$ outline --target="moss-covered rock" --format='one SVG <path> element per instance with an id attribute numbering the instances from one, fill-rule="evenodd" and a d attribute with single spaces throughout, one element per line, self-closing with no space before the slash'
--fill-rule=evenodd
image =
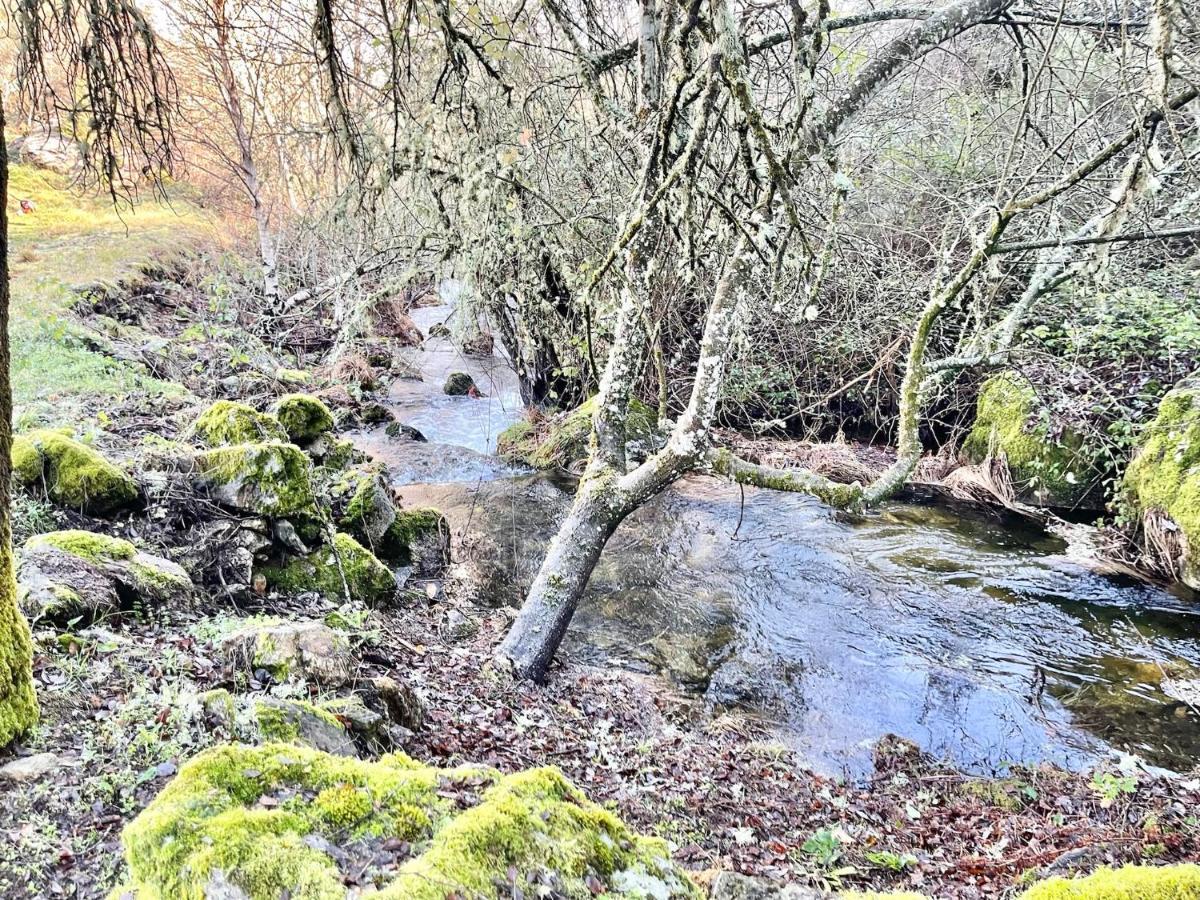
<path id="1" fill-rule="evenodd" d="M 1042 406 L 1031 383 L 1019 373 L 1005 372 L 988 379 L 978 397 L 976 421 L 963 446 L 964 455 L 975 464 L 991 456 L 1003 455 L 1013 478 L 1015 490 L 1023 500 L 1049 506 L 1074 507 L 1087 502 L 1097 475 L 1078 435 L 1067 431 L 1057 438 L 1051 436 L 1049 426 L 1041 417 Z"/>
<path id="2" fill-rule="evenodd" d="M 509 462 L 524 464 L 536 469 L 573 468 L 586 461 L 589 453 L 595 405 L 594 396 L 575 409 L 537 422 L 519 421 L 502 432 L 498 438 L 498 453 Z M 628 444 L 635 455 L 646 455 L 654 448 L 656 440 L 656 416 L 653 410 L 636 400 L 631 400 L 627 423 Z"/>
<path id="3" fill-rule="evenodd" d="M 296 445 L 280 442 L 241 444 L 221 447 L 201 452 L 196 457 L 196 484 L 218 502 L 235 509 L 270 518 L 304 517 L 317 515 L 311 478 L 312 467 L 308 458 Z"/>
<path id="4" fill-rule="evenodd" d="M 1178 528 L 1182 541 L 1178 559 L 1169 561 L 1176 567 L 1181 579 L 1195 589 L 1200 589 L 1200 384 L 1186 384 L 1172 390 L 1161 401 L 1157 416 L 1146 430 L 1142 445 L 1126 472 L 1124 480 L 1125 497 L 1136 512 L 1142 515 L 1156 511 L 1166 515 Z"/>
<path id="5" fill-rule="evenodd" d="M 386 843 L 407 842 L 413 850 L 372 896 L 384 900 L 444 900 L 448 896 L 495 898 L 508 895 L 510 872 L 527 896 L 535 896 L 536 880 L 551 872 L 562 895 L 581 900 L 594 894 L 587 881 L 592 878 L 615 897 L 698 898 L 700 893 L 669 859 L 663 842 L 638 836 L 607 811 L 592 803 L 554 768 L 537 769 L 506 776 L 485 768 L 433 769 L 396 754 L 372 763 L 332 756 L 297 746 L 276 744 L 259 748 L 217 747 L 194 758 L 123 833 L 132 884 L 140 900 L 213 896 L 220 889 L 256 900 L 293 896 L 314 900 L 345 900 L 344 869 L 360 863 L 351 847 L 373 855 Z"/>
<path id="6" fill-rule="evenodd" d="M 309 444 L 316 439 L 334 428 L 333 412 L 318 398 L 309 394 L 295 393 L 280 398 L 273 407 L 274 414 L 292 442 L 304 446 Z"/>
<path id="7" fill-rule="evenodd" d="M 269 441 L 287 441 L 288 435 L 283 425 L 272 415 L 261 413 L 243 403 L 219 399 L 199 415 L 191 430 L 192 437 L 200 443 L 210 447 L 220 447 Z"/>
<path id="8" fill-rule="evenodd" d="M 106 459 L 97 451 L 57 431 L 38 429 L 14 438 L 12 448 L 13 479 L 30 490 L 43 489 L 55 504 L 92 515 L 104 516 L 130 506 L 138 497 L 137 485 L 128 474 Z"/>
<path id="9" fill-rule="evenodd" d="M 449 560 L 450 531 L 448 522 L 439 510 L 429 508 L 398 509 L 395 519 L 385 535 L 381 545 L 381 551 L 384 557 L 400 565 L 413 567 L 415 574 L 423 576 L 434 576 L 440 574 Z"/>
<path id="10" fill-rule="evenodd" d="M 251 670 L 264 669 L 275 679 L 282 682 L 295 677 L 333 687 L 341 686 L 349 680 L 352 660 L 349 639 L 345 634 L 319 622 L 309 621 L 289 623 L 258 622 L 237 629 L 222 637 L 219 644 L 222 655 L 236 668 Z"/>
<path id="11" fill-rule="evenodd" d="M 317 750 L 342 756 L 357 756 L 357 750 L 353 740 L 336 716 L 326 709 L 304 701 L 279 699 L 272 697 L 255 697 L 251 703 L 253 728 L 244 737 L 256 743 L 286 742 L 297 743 Z"/>
<path id="12" fill-rule="evenodd" d="M 80 615 L 90 617 L 113 612 L 131 604 L 141 604 L 145 609 L 187 601 L 193 592 L 193 584 L 185 571 L 174 562 L 139 550 L 128 541 L 87 531 L 69 530 L 38 535 L 28 540 L 21 548 L 18 571 L 18 603 L 29 618 L 63 621 Z"/>
<path id="13" fill-rule="evenodd" d="M 343 597 L 348 587 L 351 599 L 374 605 L 385 602 L 393 596 L 397 588 L 395 576 L 378 558 L 349 535 L 338 532 L 331 543 L 304 557 L 295 558 L 261 569 L 271 587 L 289 592 L 314 591 L 332 598 Z"/>
<path id="14" fill-rule="evenodd" d="M 443 392 L 448 395 L 453 396 L 467 396 L 473 391 L 479 392 L 472 378 L 468 373 L 462 372 L 450 372 L 443 386 Z"/>
<path id="15" fill-rule="evenodd" d="M 396 508 L 382 468 L 378 466 L 369 466 L 348 471 L 333 484 L 330 490 L 339 514 L 338 525 L 369 547 L 378 548 L 396 518 Z"/>
<path id="16" fill-rule="evenodd" d="M 1130 865 L 1115 869 L 1100 869 L 1083 878 L 1052 878 L 1035 885 L 1021 896 L 1021 900 L 1200 900 L 1200 865 L 1182 864 L 1158 867 Z"/>

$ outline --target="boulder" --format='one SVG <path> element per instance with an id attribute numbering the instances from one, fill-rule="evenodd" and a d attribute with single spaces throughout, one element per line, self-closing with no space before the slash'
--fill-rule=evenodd
<path id="1" fill-rule="evenodd" d="M 277 681 L 285 681 L 294 676 L 331 687 L 338 687 L 349 681 L 353 661 L 348 636 L 320 622 L 310 621 L 272 624 L 257 623 L 235 631 L 220 640 L 220 651 L 235 668 L 252 670 L 264 669 Z"/>
<path id="2" fill-rule="evenodd" d="M 423 433 L 414 427 L 397 421 L 393 421 L 388 424 L 385 429 L 385 433 L 387 437 L 395 440 L 405 440 L 425 443 L 427 440 Z"/>
<path id="3" fill-rule="evenodd" d="M 1079 435 L 1067 430 L 1056 437 L 1052 433 L 1033 385 L 1024 376 L 1014 372 L 1004 372 L 992 377 L 983 385 L 977 403 L 976 421 L 963 446 L 964 455 L 972 463 L 979 463 L 992 457 L 1002 456 L 1010 472 L 1017 497 L 1024 502 L 1053 507 L 1072 508 L 1091 504 L 1095 498 L 1093 487 L 1100 479 Z"/>
<path id="4" fill-rule="evenodd" d="M 575 409 L 536 422 L 518 421 L 498 435 L 497 452 L 509 462 L 522 464 L 535 469 L 572 469 L 580 467 L 588 458 L 596 399 L 591 398 Z M 630 404 L 627 421 L 628 447 L 632 458 L 646 457 L 656 448 L 658 441 L 655 411 L 634 399 Z"/>
<path id="5" fill-rule="evenodd" d="M 316 511 L 311 478 L 311 464 L 307 456 L 293 444 L 277 442 L 230 445 L 204 451 L 196 455 L 195 485 L 217 502 L 238 511 L 269 518 L 294 517 L 315 517 Z"/>
<path id="6" fill-rule="evenodd" d="M 382 466 L 371 466 L 347 472 L 331 489 L 339 516 L 338 522 L 341 527 L 369 546 L 379 546 L 396 519 L 396 508 Z"/>
<path id="7" fill-rule="evenodd" d="M 219 746 L 193 758 L 123 833 L 133 897 L 232 897 L 267 900 L 288 896 L 313 900 L 345 900 L 348 880 L 372 863 L 383 879 L 371 896 L 384 900 L 443 900 L 450 896 L 481 898 L 540 895 L 545 885 L 563 897 L 611 896 L 661 900 L 701 897 L 698 889 L 670 859 L 664 841 L 635 834 L 610 812 L 591 802 L 555 768 L 542 768 L 506 775 L 485 767 L 431 768 L 398 753 L 373 762 L 340 757 L 293 745 L 273 744 L 262 747 Z"/>
<path id="8" fill-rule="evenodd" d="M 274 415 L 285 431 L 289 441 L 301 446 L 307 446 L 319 437 L 333 430 L 334 426 L 333 414 L 325 404 L 318 398 L 309 394 L 293 393 L 280 398 L 273 406 Z"/>
<path id="9" fill-rule="evenodd" d="M 478 389 L 472 377 L 466 372 L 450 372 L 444 384 L 443 391 L 446 395 L 455 396 L 466 396 L 472 393 L 479 394 Z"/>
<path id="10" fill-rule="evenodd" d="M 346 729 L 331 711 L 307 702 L 261 696 L 253 698 L 251 705 L 254 727 L 248 739 L 255 743 L 290 742 L 340 756 L 357 756 L 357 747 Z"/>
<path id="11" fill-rule="evenodd" d="M 423 726 L 426 714 L 426 704 L 418 692 L 409 685 L 387 676 L 377 676 L 364 688 L 368 704 L 382 707 L 391 721 L 413 732 L 419 732 Z"/>
<path id="12" fill-rule="evenodd" d="M 463 341 L 461 348 L 462 352 L 467 355 L 489 357 L 493 355 L 494 351 L 494 338 L 491 333 L 481 332 Z"/>
<path id="13" fill-rule="evenodd" d="M 348 588 L 350 598 L 371 605 L 381 604 L 392 598 L 398 586 L 395 576 L 378 558 L 347 533 L 337 533 L 331 545 L 326 545 L 305 556 L 287 558 L 283 561 L 265 566 L 260 571 L 266 577 L 269 587 L 292 593 L 313 591 L 331 598 L 344 597 Z"/>
<path id="14" fill-rule="evenodd" d="M 96 516 L 108 515 L 132 505 L 138 499 L 138 489 L 133 479 L 125 472 L 107 460 L 97 451 L 54 430 L 39 429 L 14 437 L 12 451 L 13 480 L 30 490 L 43 489 L 51 501 L 60 506 Z"/>
<path id="15" fill-rule="evenodd" d="M 79 616 L 96 617 L 136 603 L 151 607 L 189 599 L 194 587 L 185 570 L 170 560 L 139 551 L 133 544 L 121 539 L 84 531 L 71 530 L 48 533 L 31 538 L 21 547 L 17 571 L 19 604 L 29 618 L 62 621 Z"/>
<path id="16" fill-rule="evenodd" d="M 76 175 L 82 170 L 84 159 L 84 144 L 60 133 L 52 131 L 36 131 L 12 141 L 9 151 L 13 163 L 28 164 L 67 175 Z"/>
<path id="17" fill-rule="evenodd" d="M 397 566 L 412 566 L 418 576 L 435 576 L 443 570 L 449 558 L 449 528 L 443 516 L 434 509 L 398 509 L 386 478 L 386 470 L 372 466 L 349 472 L 332 487 L 339 525 L 370 549 L 381 559 Z"/>
<path id="18" fill-rule="evenodd" d="M 59 757 L 52 753 L 44 752 L 14 759 L 0 767 L 0 784 L 6 781 L 20 783 L 26 783 L 38 781 L 47 775 L 61 768 L 63 764 Z"/>
<path id="19" fill-rule="evenodd" d="M 209 447 L 220 447 L 269 441 L 288 441 L 288 433 L 278 419 L 271 415 L 262 413 L 243 403 L 229 400 L 217 400 L 200 415 L 191 428 L 191 437 L 198 442 Z"/>
<path id="20" fill-rule="evenodd" d="M 1160 403 L 1157 415 L 1146 430 L 1141 446 L 1125 473 L 1123 491 L 1127 503 L 1142 518 L 1145 532 L 1156 535 L 1155 544 L 1166 568 L 1191 587 L 1200 591 L 1200 381 L 1181 385 L 1169 392 Z"/>
<path id="21" fill-rule="evenodd" d="M 711 884 L 710 900 L 823 900 L 832 896 L 818 889 L 792 884 L 781 884 L 764 879 L 751 877 L 731 872 L 725 871 L 719 873 Z"/>

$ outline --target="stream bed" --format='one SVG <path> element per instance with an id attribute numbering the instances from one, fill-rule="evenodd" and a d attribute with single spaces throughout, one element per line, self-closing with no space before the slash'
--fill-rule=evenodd
<path id="1" fill-rule="evenodd" d="M 1073 557 L 1064 541 L 1022 524 L 931 505 L 891 503 L 860 517 L 844 515 L 807 496 L 756 490 L 698 476 L 684 479 L 623 522 L 606 549 L 562 651 L 573 660 L 661 672 L 714 706 L 750 712 L 778 725 L 779 735 L 817 769 L 859 775 L 869 770 L 871 746 L 884 734 L 896 733 L 974 773 L 1000 771 L 1010 764 L 1048 761 L 1076 769 L 1116 753 L 1135 753 L 1151 765 L 1185 770 L 1200 760 L 1200 717 L 1192 704 L 1200 681 L 1200 604 L 1152 585 L 1105 575 Z M 522 413 L 514 379 L 502 360 L 459 359 L 448 342 L 432 338 L 418 354 L 425 380 L 397 383 L 392 396 L 396 417 L 423 430 L 430 443 L 388 441 L 379 430 L 358 436 L 360 447 L 393 466 L 394 484 L 405 505 L 437 506 L 451 521 L 456 562 L 492 605 L 518 605 L 569 502 L 571 485 L 559 478 L 518 472 L 494 457 L 495 435 Z M 470 370 L 487 398 L 450 398 L 440 393 L 446 371 Z M 422 331 L 451 307 L 420 309 Z"/>

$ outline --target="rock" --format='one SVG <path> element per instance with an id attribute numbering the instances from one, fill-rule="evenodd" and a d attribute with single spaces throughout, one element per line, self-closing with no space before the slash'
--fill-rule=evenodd
<path id="1" fill-rule="evenodd" d="M 322 547 L 307 555 L 264 566 L 260 570 L 267 580 L 270 587 L 293 593 L 313 591 L 330 598 L 344 597 L 348 588 L 351 599 L 372 605 L 384 603 L 393 597 L 398 587 L 394 574 L 380 560 L 348 534 L 337 533 L 332 544 Z"/>
<path id="2" fill-rule="evenodd" d="M 1194 589 L 1200 590 L 1200 381 L 1181 384 L 1168 393 L 1160 403 L 1156 417 L 1145 431 L 1142 444 L 1124 476 L 1123 493 L 1130 506 L 1141 515 L 1144 533 L 1155 538 L 1152 543 L 1163 568 Z"/>
<path id="3" fill-rule="evenodd" d="M 64 621 L 77 616 L 94 617 L 120 610 L 124 604 L 139 603 L 152 607 L 189 600 L 194 589 L 191 579 L 183 568 L 169 560 L 139 551 L 129 541 L 84 531 L 59 531 L 36 536 L 26 542 L 19 553 L 18 570 L 18 602 L 28 618 Z"/>
<path id="4" fill-rule="evenodd" d="M 97 451 L 56 431 L 39 429 L 14 437 L 11 453 L 14 481 L 31 490 L 43 489 L 51 500 L 58 505 L 91 515 L 104 516 L 131 506 L 138 498 L 137 485 L 128 474 L 107 460 Z"/>
<path id="5" fill-rule="evenodd" d="M 285 681 L 293 675 L 332 687 L 337 687 L 349 682 L 352 661 L 348 636 L 320 622 L 311 621 L 268 625 L 252 625 L 225 636 L 220 643 L 221 653 L 237 668 L 252 670 L 262 668 L 278 681 Z"/>
<path id="6" fill-rule="evenodd" d="M 402 566 L 412 566 L 413 574 L 419 577 L 436 577 L 444 571 L 450 560 L 450 530 L 445 518 L 438 510 L 427 508 L 399 509 L 394 521 L 387 531 L 381 544 L 381 550 L 385 557 Z"/>
<path id="7" fill-rule="evenodd" d="M 34 131 L 11 142 L 9 150 L 11 159 L 15 163 L 28 164 L 67 175 L 74 175 L 79 173 L 83 166 L 84 156 L 84 145 L 80 142 L 54 131 Z"/>
<path id="8" fill-rule="evenodd" d="M 726 871 L 718 874 L 711 884 L 710 900 L 824 900 L 833 896 L 817 889 L 791 884 L 777 884 L 761 878 L 755 878 Z"/>
<path id="9" fill-rule="evenodd" d="M 280 398 L 273 406 L 273 412 L 291 442 L 301 446 L 308 445 L 334 428 L 333 414 L 325 404 L 318 398 L 309 394 L 293 393 Z"/>
<path id="10" fill-rule="evenodd" d="M 535 469 L 575 469 L 585 462 L 589 453 L 595 402 L 594 397 L 573 410 L 537 422 L 517 421 L 498 436 L 497 451 L 506 461 L 523 464 Z M 653 452 L 658 443 L 655 412 L 635 399 L 631 402 L 627 421 L 628 447 L 631 458 L 643 458 Z"/>
<path id="11" fill-rule="evenodd" d="M 189 529 L 181 550 L 181 564 L 200 582 L 220 588 L 236 596 L 243 596 L 248 592 L 253 578 L 258 556 L 272 545 L 271 525 L 266 519 L 245 519 L 238 521 L 227 521 L 218 519 L 199 523 Z"/>
<path id="12" fill-rule="evenodd" d="M 379 466 L 371 466 L 349 472 L 330 489 L 335 498 L 335 504 L 339 507 L 338 499 L 348 498 L 338 517 L 338 525 L 369 546 L 378 546 L 396 520 L 396 508 L 385 477 L 386 470 Z"/>
<path id="13" fill-rule="evenodd" d="M 288 443 L 270 442 L 240 444 L 203 451 L 197 455 L 194 484 L 217 502 L 236 510 L 268 518 L 315 517 L 316 511 L 311 478 L 311 462 L 297 446 Z"/>
<path id="14" fill-rule="evenodd" d="M 333 713 L 306 702 L 265 697 L 257 697 L 252 700 L 252 714 L 257 727 L 257 736 L 253 739 L 258 743 L 288 742 L 301 744 L 323 752 L 344 756 L 357 756 L 357 750 L 352 738 Z"/>
<path id="15" fill-rule="evenodd" d="M 391 721 L 414 732 L 420 731 L 423 726 L 426 714 L 426 704 L 418 692 L 410 686 L 387 676 L 378 676 L 372 680 L 366 694 L 368 701 L 377 700 L 376 705 L 381 705 L 386 714 Z"/>
<path id="16" fill-rule="evenodd" d="M 355 449 L 353 443 L 348 440 L 336 437 L 331 433 L 327 433 L 317 438 L 305 448 L 307 454 L 322 467 L 332 471 L 340 471 L 348 467 L 361 456 Z"/>
<path id="17" fill-rule="evenodd" d="M 1011 474 L 1018 499 L 1024 502 L 1053 507 L 1073 508 L 1093 502 L 1091 486 L 1100 479 L 1085 451 L 1081 436 L 1067 430 L 1055 439 L 1041 415 L 1041 406 L 1034 387 L 1024 376 L 1014 372 L 1004 372 L 992 377 L 983 385 L 977 403 L 976 421 L 963 446 L 963 453 L 969 461 L 976 464 L 994 456 L 1003 456 Z"/>
<path id="18" fill-rule="evenodd" d="M 422 443 L 427 442 L 426 437 L 415 427 L 402 423 L 393 421 L 389 423 L 385 430 L 385 434 L 390 438 L 400 440 L 408 440 Z"/>
<path id="19" fill-rule="evenodd" d="M 283 425 L 274 416 L 262 413 L 243 403 L 227 400 L 218 400 L 205 410 L 194 423 L 190 432 L 193 439 L 209 447 L 221 447 L 270 441 L 287 441 L 288 435 Z"/>
<path id="20" fill-rule="evenodd" d="M 428 336 L 432 338 L 449 339 L 451 336 L 451 332 L 448 326 L 444 323 L 434 323 L 428 330 Z"/>
<path id="21" fill-rule="evenodd" d="M 15 759 L 0 767 L 0 782 L 8 781 L 18 783 L 27 783 L 36 781 L 61 767 L 62 761 L 54 753 L 45 752 Z"/>
<path id="22" fill-rule="evenodd" d="M 299 746 L 275 744 L 262 747 L 224 746 L 205 751 L 180 768 L 180 772 L 123 832 L 131 888 L 147 897 L 214 897 L 214 880 L 223 884 L 220 895 L 269 900 L 285 897 L 331 900 L 347 896 L 343 867 L 348 835 L 382 836 L 406 851 L 388 868 L 378 896 L 412 900 L 444 900 L 448 896 L 494 898 L 511 893 L 538 896 L 530 877 L 549 874 L 562 897 L 592 897 L 591 883 L 600 882 L 611 898 L 700 899 L 700 891 L 670 859 L 663 840 L 638 836 L 611 813 L 590 801 L 555 768 L 542 768 L 506 775 L 480 766 L 437 770 L 397 753 L 372 762 L 330 755 Z"/>
<path id="23" fill-rule="evenodd" d="M 494 337 L 489 333 L 485 332 L 481 332 L 464 341 L 461 348 L 462 352 L 467 355 L 491 357 L 494 352 Z"/>
<path id="24" fill-rule="evenodd" d="M 369 548 L 381 559 L 398 566 L 412 566 L 416 575 L 423 576 L 438 575 L 449 561 L 449 528 L 439 512 L 432 509 L 397 509 L 383 467 L 371 466 L 349 472 L 332 487 L 339 525 Z"/>
<path id="25" fill-rule="evenodd" d="M 228 690 L 222 689 L 213 689 L 200 694 L 198 698 L 205 721 L 206 727 L 213 729 L 218 728 L 229 734 L 233 733 L 236 725 L 237 709 L 235 700 Z"/>
<path id="26" fill-rule="evenodd" d="M 1141 900 L 1163 900 L 1167 898 L 1185 898 L 1200 897 L 1200 865 L 1191 863 L 1159 866 L 1124 865 L 1119 868 L 1101 868 L 1082 878 L 1056 877 L 1040 882 L 1019 896 L 1019 900 L 1121 900 L 1126 897 Z"/>
<path id="27" fill-rule="evenodd" d="M 444 393 L 451 396 L 465 396 L 470 395 L 473 391 L 478 394 L 478 390 L 471 376 L 464 372 L 451 372 L 447 377 L 443 389 Z"/>
<path id="28" fill-rule="evenodd" d="M 271 523 L 271 532 L 274 543 L 292 553 L 305 556 L 311 552 L 301 539 L 294 525 L 286 519 L 281 519 Z"/>
<path id="29" fill-rule="evenodd" d="M 394 419 L 394 415 L 389 408 L 379 402 L 365 402 L 359 407 L 358 414 L 359 420 L 365 425 L 375 425 L 390 422 Z"/>

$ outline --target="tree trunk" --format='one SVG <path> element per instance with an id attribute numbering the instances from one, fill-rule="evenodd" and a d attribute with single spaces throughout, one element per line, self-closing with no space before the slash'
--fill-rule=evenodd
<path id="1" fill-rule="evenodd" d="M 541 681 L 564 636 L 604 546 L 629 510 L 612 478 L 601 476 L 582 483 L 569 512 L 552 543 L 517 618 L 498 651 L 500 656 L 507 660 L 518 677 Z"/>
<path id="2" fill-rule="evenodd" d="M 4 126 L 3 107 L 0 103 L 0 748 L 31 727 L 37 721 L 38 711 L 32 676 L 32 644 L 29 628 L 17 606 L 12 540 L 10 486 L 11 479 L 12 403 L 10 375 L 9 320 L 8 223 L 7 209 L 8 165 L 6 146 L 3 138 Z"/>

